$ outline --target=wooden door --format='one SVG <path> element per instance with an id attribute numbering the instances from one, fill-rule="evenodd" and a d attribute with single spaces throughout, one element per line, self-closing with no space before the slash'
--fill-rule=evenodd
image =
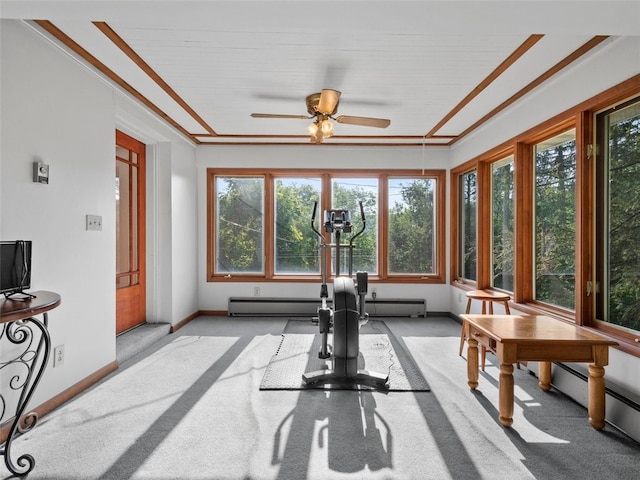
<path id="1" fill-rule="evenodd" d="M 116 131 L 116 271 L 116 333 L 120 334 L 145 322 L 146 318 L 145 246 L 145 145 L 120 131 Z"/>

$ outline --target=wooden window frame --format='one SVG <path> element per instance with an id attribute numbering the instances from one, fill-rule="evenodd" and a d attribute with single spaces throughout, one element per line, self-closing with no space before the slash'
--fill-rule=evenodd
<path id="1" fill-rule="evenodd" d="M 640 95 L 640 74 L 625 81 L 557 115 L 451 170 L 450 212 L 451 224 L 450 255 L 450 271 L 451 285 L 464 289 L 489 288 L 490 283 L 491 255 L 490 225 L 480 220 L 490 215 L 490 164 L 512 153 L 514 157 L 515 195 L 516 200 L 515 223 L 517 244 L 514 271 L 514 290 L 512 300 L 514 309 L 527 314 L 543 314 L 593 329 L 619 342 L 619 349 L 640 358 L 640 334 L 630 332 L 611 324 L 595 319 L 595 297 L 587 294 L 587 282 L 594 280 L 596 255 L 594 242 L 595 228 L 595 164 L 593 152 L 595 148 L 595 118 L 597 113 Z M 574 127 L 576 134 L 576 256 L 575 260 L 576 290 L 575 310 L 569 310 L 535 301 L 533 297 L 534 287 L 534 226 L 533 209 L 535 180 L 533 150 L 536 143 Z M 458 229 L 459 212 L 458 183 L 459 176 L 475 168 L 478 173 L 478 228 L 477 283 L 472 284 L 456 277 L 459 264 Z"/>
<path id="2" fill-rule="evenodd" d="M 493 166 L 497 163 L 501 162 L 509 158 L 513 159 L 514 177 L 514 241 L 518 238 L 517 223 L 517 213 L 516 209 L 519 204 L 517 196 L 518 191 L 516 183 L 516 161 L 515 148 L 511 148 L 506 150 L 498 152 L 482 163 L 482 168 L 486 179 L 482 187 L 488 191 L 482 192 L 484 213 L 485 218 L 493 219 Z M 490 221 L 483 233 L 484 237 L 483 240 L 489 246 L 485 249 L 487 254 L 486 263 L 486 268 L 482 269 L 483 275 L 482 282 L 488 289 L 501 290 L 492 286 L 493 268 L 493 225 Z M 514 256 L 514 290 L 515 288 L 516 275 L 515 270 L 517 261 L 516 257 L 518 249 L 515 249 Z M 507 293 L 513 294 L 512 291 Z"/>
<path id="3" fill-rule="evenodd" d="M 580 170 L 582 162 L 578 146 L 577 127 L 577 120 L 574 115 L 569 117 L 527 138 L 519 151 L 520 155 L 519 160 L 527 186 L 521 184 L 523 196 L 516 195 L 516 200 L 525 210 L 528 206 L 530 211 L 523 213 L 528 220 L 526 224 L 516 221 L 516 225 L 522 229 L 517 233 L 517 238 L 522 238 L 525 243 L 525 255 L 521 259 L 521 266 L 522 276 L 530 280 L 523 284 L 521 301 L 531 307 L 549 314 L 560 317 L 568 321 L 575 322 L 575 311 L 539 301 L 535 299 L 535 274 L 536 270 L 535 259 L 535 189 L 536 179 L 534 150 L 537 144 L 570 130 L 576 129 L 576 189 L 577 191 L 577 179 L 581 174 Z M 578 195 L 576 190 L 575 200 L 576 213 L 575 218 L 576 228 L 581 206 L 578 202 Z M 582 247 L 576 242 L 576 260 Z M 578 298 L 577 279 L 577 264 L 575 269 L 576 285 L 575 291 Z"/>
<path id="4" fill-rule="evenodd" d="M 465 163 L 451 170 L 450 175 L 450 243 L 449 247 L 450 253 L 450 277 L 453 284 L 467 285 L 474 288 L 477 284 L 477 281 L 460 277 L 460 273 L 462 261 L 461 257 L 462 253 L 460 247 L 461 241 L 460 236 L 462 233 L 459 226 L 462 216 L 460 201 L 460 178 L 464 175 L 476 171 L 476 202 L 479 197 L 478 188 L 479 180 L 478 182 L 477 162 L 473 160 Z M 478 207 L 476 203 L 476 227 L 478 224 Z M 479 263 L 476 257 L 476 265 Z M 479 278 L 476 271 L 476 279 Z"/>
<path id="5" fill-rule="evenodd" d="M 274 179 L 286 177 L 313 177 L 322 179 L 321 204 L 325 206 L 331 205 L 331 183 L 333 179 L 356 177 L 363 178 L 376 178 L 378 182 L 379 211 L 378 216 L 378 273 L 369 277 L 370 281 L 389 283 L 444 284 L 446 280 L 445 270 L 446 254 L 446 170 L 365 170 L 349 169 L 343 170 L 299 169 L 208 168 L 206 177 L 207 189 L 207 282 L 287 282 L 316 283 L 322 280 L 320 274 L 275 274 L 274 269 L 274 187 Z M 215 180 L 217 176 L 238 177 L 263 177 L 265 182 L 264 242 L 265 254 L 264 274 L 216 273 L 215 266 L 216 232 L 215 227 Z M 389 178 L 427 178 L 436 180 L 436 230 L 435 234 L 436 262 L 434 274 L 391 274 L 387 273 L 388 263 L 388 208 L 387 187 Z M 330 255 L 327 255 L 327 272 L 331 272 Z"/>
<path id="6" fill-rule="evenodd" d="M 631 94 L 623 90 L 610 101 L 601 103 L 590 111 L 585 123 L 583 135 L 591 140 L 593 147 L 590 152 L 585 149 L 584 156 L 590 160 L 584 174 L 584 181 L 593 186 L 583 200 L 585 205 L 593 205 L 594 213 L 601 207 L 597 204 L 595 188 L 596 167 L 595 163 L 598 158 L 596 152 L 599 148 L 596 137 L 596 116 L 600 113 L 633 100 L 640 101 L 640 78 L 636 88 Z M 640 357 L 640 332 L 635 333 L 617 325 L 596 318 L 596 295 L 591 295 L 585 298 L 583 309 L 582 324 L 593 328 L 612 337 L 620 343 L 620 349 L 630 354 Z M 582 268 L 586 273 L 582 287 L 582 292 L 587 292 L 587 281 L 598 281 L 596 269 L 597 256 L 595 241 L 595 214 L 585 215 L 582 228 L 585 233 L 585 242 L 590 242 L 589 246 L 593 254 L 582 259 Z"/>

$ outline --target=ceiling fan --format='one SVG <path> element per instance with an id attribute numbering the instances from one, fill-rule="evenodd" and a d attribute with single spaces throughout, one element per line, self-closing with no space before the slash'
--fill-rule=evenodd
<path id="1" fill-rule="evenodd" d="M 338 108 L 341 92 L 333 89 L 324 89 L 320 92 L 311 94 L 306 97 L 306 103 L 309 116 L 305 115 L 272 114 L 260 113 L 252 113 L 250 117 L 257 118 L 269 118 L 314 119 L 314 121 L 308 128 L 311 138 L 312 143 L 322 143 L 323 139 L 331 137 L 333 133 L 333 125 L 330 119 L 339 123 L 380 128 L 385 128 L 390 125 L 390 119 L 342 115 L 334 117 Z"/>

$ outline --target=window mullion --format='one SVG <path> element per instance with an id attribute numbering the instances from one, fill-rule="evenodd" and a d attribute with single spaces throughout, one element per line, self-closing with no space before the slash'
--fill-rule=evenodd
<path id="1" fill-rule="evenodd" d="M 264 177 L 265 190 L 264 188 L 264 229 L 263 236 L 264 248 L 263 257 L 265 278 L 269 279 L 273 278 L 275 269 L 275 240 L 274 242 L 275 230 L 275 180 L 273 176 L 265 172 Z"/>
<path id="2" fill-rule="evenodd" d="M 533 210 L 532 206 L 534 199 L 533 188 L 534 184 L 533 157 L 532 147 L 522 142 L 518 142 L 515 146 L 514 171 L 516 208 L 515 235 L 517 242 L 514 271 L 514 301 L 519 304 L 533 300 L 533 280 L 534 276 L 533 261 Z"/>
<path id="3" fill-rule="evenodd" d="M 327 244 L 331 243 L 331 236 L 324 231 L 323 226 L 323 214 L 324 210 L 331 208 L 332 198 L 332 176 L 328 173 L 324 173 L 322 177 L 322 183 L 321 202 L 316 213 L 316 220 L 318 227 L 318 231 L 323 235 L 324 239 Z M 331 248 L 327 248 L 326 251 L 324 268 L 328 279 L 332 278 L 332 261 L 334 252 Z"/>
<path id="4" fill-rule="evenodd" d="M 389 219 L 388 210 L 389 206 L 388 191 L 388 175 L 382 175 L 379 180 L 379 185 L 378 196 L 379 200 L 378 239 L 378 250 L 379 250 L 377 271 L 380 280 L 386 279 L 388 275 L 388 268 L 389 243 L 388 239 L 389 227 L 388 223 Z"/>
<path id="5" fill-rule="evenodd" d="M 491 283 L 491 201 L 491 165 L 486 162 L 479 162 L 477 170 L 477 182 L 478 186 L 477 205 L 476 239 L 477 243 L 477 288 L 481 289 L 490 287 Z"/>
<path id="6" fill-rule="evenodd" d="M 594 281 L 594 266 L 593 261 L 595 257 L 594 246 L 594 220 L 592 212 L 595 198 L 594 187 L 594 175 L 595 153 L 588 154 L 588 145 L 592 145 L 594 140 L 594 119 L 590 112 L 585 111 L 578 115 L 576 127 L 576 227 L 576 286 L 576 301 L 575 308 L 577 324 L 590 324 L 595 317 L 595 295 L 586 295 L 587 289 L 587 282 Z"/>

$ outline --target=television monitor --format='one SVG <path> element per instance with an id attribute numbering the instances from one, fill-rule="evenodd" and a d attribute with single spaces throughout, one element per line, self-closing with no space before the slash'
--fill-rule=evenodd
<path id="1" fill-rule="evenodd" d="M 22 293 L 26 290 L 30 288 L 31 276 L 31 259 L 32 241 L 16 240 L 18 241 L 0 241 L 0 293 L 8 297 L 14 294 Z"/>

